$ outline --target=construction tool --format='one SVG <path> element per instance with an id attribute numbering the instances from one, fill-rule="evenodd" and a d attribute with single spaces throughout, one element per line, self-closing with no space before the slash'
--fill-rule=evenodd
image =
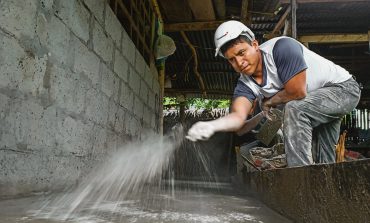
<path id="1" fill-rule="evenodd" d="M 269 118 L 267 118 L 265 122 L 262 125 L 256 134 L 256 138 L 261 141 L 261 142 L 267 146 L 269 145 L 282 125 L 283 115 L 282 111 L 278 109 L 271 109 L 268 114 Z"/>

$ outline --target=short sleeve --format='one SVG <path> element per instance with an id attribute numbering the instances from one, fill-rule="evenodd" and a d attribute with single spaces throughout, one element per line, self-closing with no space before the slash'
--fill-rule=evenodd
<path id="1" fill-rule="evenodd" d="M 297 74 L 306 69 L 308 69 L 303 55 L 303 49 L 301 45 L 295 40 L 291 38 L 280 38 L 275 44 L 273 50 L 273 56 L 277 69 L 278 75 L 283 84 L 284 84 Z"/>
<path id="2" fill-rule="evenodd" d="M 238 97 L 246 97 L 252 104 L 256 97 L 252 90 L 243 82 L 239 79 L 235 88 L 234 91 L 233 99 L 234 99 Z"/>

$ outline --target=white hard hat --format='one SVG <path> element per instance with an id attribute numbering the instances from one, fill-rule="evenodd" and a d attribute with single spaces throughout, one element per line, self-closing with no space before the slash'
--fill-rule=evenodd
<path id="1" fill-rule="evenodd" d="M 231 40 L 236 38 L 241 35 L 242 35 L 246 36 L 249 40 L 254 41 L 255 37 L 254 33 L 246 26 L 242 23 L 238 21 L 231 20 L 223 23 L 218 27 L 215 33 L 214 38 L 215 45 L 216 47 L 215 56 L 219 55 L 223 57 L 222 52 L 220 52 L 220 48 L 226 43 Z"/>

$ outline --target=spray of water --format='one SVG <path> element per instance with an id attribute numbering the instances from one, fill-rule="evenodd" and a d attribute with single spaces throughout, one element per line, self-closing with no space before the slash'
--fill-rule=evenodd
<path id="1" fill-rule="evenodd" d="M 92 210 L 108 201 L 116 201 L 115 205 L 111 206 L 111 211 L 114 212 L 124 200 L 134 199 L 145 200 L 145 196 L 151 193 L 153 189 L 153 184 L 160 187 L 162 179 L 163 172 L 167 170 L 175 150 L 180 144 L 183 138 L 182 127 L 177 127 L 170 136 L 165 136 L 160 138 L 157 136 L 149 136 L 141 141 L 131 143 L 123 147 L 102 165 L 94 169 L 73 191 L 69 191 L 62 196 L 51 200 L 45 203 L 44 208 L 39 211 L 43 218 L 54 218 L 62 220 L 73 219 L 75 215 L 88 210 Z"/>

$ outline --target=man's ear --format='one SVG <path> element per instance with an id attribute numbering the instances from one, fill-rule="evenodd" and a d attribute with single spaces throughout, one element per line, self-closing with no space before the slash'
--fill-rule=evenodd
<path id="1" fill-rule="evenodd" d="M 251 43 L 253 47 L 257 50 L 259 49 L 259 45 L 257 40 L 253 40 Z"/>

